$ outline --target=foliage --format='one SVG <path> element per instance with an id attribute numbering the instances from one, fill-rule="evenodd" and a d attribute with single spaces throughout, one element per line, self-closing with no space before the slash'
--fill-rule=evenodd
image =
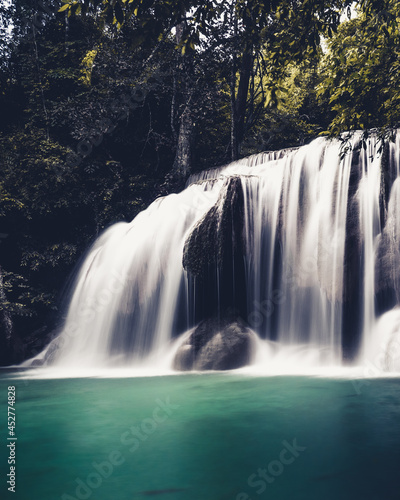
<path id="1" fill-rule="evenodd" d="M 253 127 L 247 134 L 242 150 L 244 155 L 266 150 L 274 150 L 300 146 L 307 143 L 314 138 L 328 126 L 326 104 L 318 102 L 316 88 L 319 82 L 318 57 L 314 57 L 299 64 L 289 64 L 281 76 L 277 96 L 277 106 L 266 108 Z"/>
<path id="2" fill-rule="evenodd" d="M 231 71 L 227 80 L 230 90 L 230 119 L 231 123 L 230 144 L 231 159 L 237 159 L 246 133 L 253 125 L 259 115 L 262 106 L 277 105 L 281 79 L 288 64 L 294 61 L 298 62 L 317 53 L 322 35 L 331 36 L 336 30 L 339 23 L 341 9 L 350 4 L 348 0 L 315 1 L 301 0 L 225 0 L 200 2 L 193 0 L 170 1 L 136 0 L 66 0 L 60 11 L 72 14 L 96 12 L 104 22 L 120 27 L 131 21 L 135 25 L 134 38 L 136 45 L 148 44 L 150 40 L 163 40 L 175 28 L 179 34 L 177 46 L 186 55 L 190 54 L 192 58 L 188 67 L 193 68 L 206 43 L 216 51 L 225 55 L 225 66 Z M 191 137 L 193 118 L 181 123 L 178 145 L 182 138 L 188 142 Z M 261 92 L 261 103 L 254 107 L 256 93 Z M 200 64 L 200 71 L 206 69 L 208 78 L 212 77 L 206 66 Z M 264 50 L 268 52 L 268 66 L 262 56 Z M 254 87 L 254 75 L 258 75 L 259 87 Z M 268 84 L 264 89 L 264 74 L 269 75 Z M 191 88 L 198 85 L 194 79 Z M 191 147 L 186 143 L 186 152 Z M 188 101 L 193 100 L 191 92 Z"/>
<path id="3" fill-rule="evenodd" d="M 336 30 L 345 0 L 322 1 L 292 0 L 173 0 L 67 0 L 57 15 L 57 0 L 48 0 L 45 10 L 33 0 L 13 0 L 9 8 L 0 7 L 1 56 L 0 77 L 0 250 L 1 254 L 0 325 L 12 318 L 14 335 L 24 342 L 45 323 L 50 331 L 61 317 L 60 306 L 63 287 L 86 248 L 104 228 L 116 221 L 129 221 L 158 196 L 181 188 L 185 180 L 175 175 L 174 167 L 184 131 L 191 154 L 192 172 L 224 163 L 236 155 L 302 145 L 325 130 L 336 136 L 347 129 L 398 126 L 400 108 L 398 0 L 365 0 L 359 4 L 358 18 L 345 22 Z M 320 47 L 322 38 L 327 39 L 325 54 Z M 41 23 L 34 22 L 39 12 Z M 43 331 L 38 338 L 43 343 Z"/>
<path id="4" fill-rule="evenodd" d="M 2 314 L 12 315 L 15 336 L 25 337 L 47 323 L 50 329 L 55 326 L 53 318 L 61 319 L 58 309 L 63 288 L 77 261 L 99 232 L 115 221 L 129 221 L 157 195 L 157 184 L 163 183 L 164 166 L 157 165 L 157 156 L 169 157 L 161 148 L 165 131 L 165 111 L 157 113 L 164 105 L 161 91 L 156 99 L 150 92 L 134 114 L 124 103 L 124 95 L 139 80 L 138 65 L 131 64 L 137 55 L 128 49 L 129 42 L 119 33 L 119 44 L 109 51 L 112 32 L 104 36 L 92 20 L 70 20 L 66 38 L 62 19 L 50 19 L 35 40 L 16 33 L 10 57 L 2 71 L 3 83 L 1 99 L 7 112 L 0 117 L 0 184 L 1 264 L 4 271 L 2 289 L 5 295 L 0 312 L 0 327 Z M 107 116 L 116 130 L 106 135 L 78 165 L 68 162 L 68 156 L 76 149 L 80 139 L 99 133 L 97 117 Z M 81 81 L 83 66 L 95 49 L 96 53 L 90 80 Z M 116 119 L 126 110 L 125 119 Z M 143 74 L 139 84 L 147 84 Z M 116 58 L 118 48 L 123 49 Z M 149 116 L 153 116 L 150 127 Z"/>
<path id="5" fill-rule="evenodd" d="M 379 2 L 379 10 L 375 10 L 373 2 L 366 3 L 357 18 L 347 21 L 341 25 L 336 36 L 329 43 L 329 49 L 323 61 L 321 83 L 319 87 L 319 97 L 328 101 L 333 114 L 329 129 L 330 134 L 337 135 L 346 130 L 381 128 L 393 128 L 399 126 L 400 99 L 400 42 L 398 13 L 400 5 L 398 1 Z"/>

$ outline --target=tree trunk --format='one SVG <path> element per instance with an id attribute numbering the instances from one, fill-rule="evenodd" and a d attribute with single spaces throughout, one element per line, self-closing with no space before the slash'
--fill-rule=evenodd
<path id="1" fill-rule="evenodd" d="M 182 93 L 184 101 L 181 107 L 183 110 L 180 117 L 179 124 L 179 128 L 176 153 L 172 169 L 173 173 L 179 176 L 186 177 L 189 173 L 191 169 L 192 159 L 192 152 L 194 125 L 194 121 L 192 111 L 190 106 L 193 95 L 192 81 L 191 77 L 193 73 L 192 61 L 188 58 L 191 56 L 186 54 L 180 56 L 179 70 L 184 79 L 183 84 L 183 89 Z M 178 46 L 181 42 L 185 25 L 185 20 L 176 27 L 176 39 Z M 176 96 L 174 94 L 171 113 L 175 107 Z M 170 119 L 173 120 L 173 115 Z"/>
<path id="2" fill-rule="evenodd" d="M 180 123 L 176 154 L 173 166 L 173 171 L 181 176 L 186 177 L 189 173 L 191 169 L 192 155 L 192 140 L 194 127 L 194 123 L 190 107 L 190 103 L 187 103 L 181 116 Z"/>
<path id="3" fill-rule="evenodd" d="M 230 92 L 231 96 L 231 128 L 230 132 L 231 150 L 231 160 L 234 161 L 238 159 L 237 131 L 236 103 L 236 57 L 234 54 L 233 58 L 231 72 Z"/>
<path id="4" fill-rule="evenodd" d="M 241 146 L 244 138 L 247 99 L 253 63 L 253 46 L 246 44 L 243 52 L 239 76 L 239 82 L 237 94 L 236 96 L 235 93 L 236 74 L 233 75 L 233 81 L 231 84 L 231 154 L 232 160 L 236 160 L 239 158 Z"/>

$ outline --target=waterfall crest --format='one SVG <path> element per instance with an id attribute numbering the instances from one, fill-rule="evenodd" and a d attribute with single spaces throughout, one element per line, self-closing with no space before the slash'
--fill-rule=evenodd
<path id="1" fill-rule="evenodd" d="M 340 142 L 320 138 L 301 148 L 254 155 L 222 167 L 192 175 L 184 191 L 157 200 L 130 223 L 118 223 L 109 228 L 92 246 L 79 272 L 62 333 L 52 342 L 43 355 L 47 363 L 64 366 L 102 366 L 113 364 L 136 365 L 146 358 L 161 359 L 175 338 L 211 316 L 223 317 L 228 310 L 255 332 L 261 341 L 290 346 L 303 345 L 322 351 L 325 362 L 341 363 L 343 359 L 356 359 L 360 356 L 369 356 L 383 322 L 378 319 L 400 303 L 400 135 L 380 153 L 377 138 L 371 135 L 365 147 L 358 147 L 361 135 L 356 133 L 351 139 L 352 152 L 342 156 Z M 393 333 L 389 339 L 383 339 L 386 351 L 397 333 L 398 314 L 391 312 Z"/>

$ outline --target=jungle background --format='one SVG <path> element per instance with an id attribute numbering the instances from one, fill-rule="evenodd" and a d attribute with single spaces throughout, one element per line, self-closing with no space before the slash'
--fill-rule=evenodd
<path id="1" fill-rule="evenodd" d="M 343 132 L 363 129 L 365 138 L 375 129 L 385 144 L 399 125 L 400 97 L 400 2 L 367 0 L 359 2 L 312 0 L 227 0 L 198 2 L 191 0 L 62 0 L 6 0 L 0 4 L 0 366 L 19 362 L 39 352 L 61 324 L 65 313 L 62 305 L 75 270 L 97 235 L 116 221 L 130 221 L 158 197 L 182 190 L 189 174 L 221 165 L 256 152 L 302 146 L 320 135 L 343 138 Z"/>

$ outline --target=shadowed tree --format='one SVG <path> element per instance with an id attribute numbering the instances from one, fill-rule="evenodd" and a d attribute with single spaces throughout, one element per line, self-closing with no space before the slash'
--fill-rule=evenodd
<path id="1" fill-rule="evenodd" d="M 262 106 L 276 101 L 282 71 L 288 63 L 315 53 L 320 43 L 321 35 L 331 36 L 339 24 L 341 10 L 350 2 L 346 0 L 319 0 L 313 3 L 306 0 L 277 0 L 259 1 L 253 0 L 189 1 L 151 0 L 115 1 L 85 0 L 71 1 L 60 9 L 71 14 L 98 12 L 104 22 L 121 26 L 133 18 L 136 23 L 136 42 L 140 44 L 163 39 L 173 28 L 177 29 L 177 48 L 191 61 L 183 63 L 189 68 L 202 44 L 219 40 L 215 50 L 224 51 L 231 68 L 230 75 L 231 115 L 230 159 L 238 159 L 245 134 L 254 122 Z M 177 154 L 174 164 L 174 168 L 185 173 L 190 170 L 191 142 L 193 123 L 190 111 L 191 92 L 187 92 L 187 98 L 181 114 L 180 131 L 177 137 Z M 266 67 L 261 54 L 266 50 L 270 53 L 270 66 Z M 264 89 L 262 75 L 269 74 L 269 87 Z M 263 95 L 255 110 L 254 106 L 258 91 Z M 258 73 L 258 87 L 254 86 L 254 76 Z"/>

